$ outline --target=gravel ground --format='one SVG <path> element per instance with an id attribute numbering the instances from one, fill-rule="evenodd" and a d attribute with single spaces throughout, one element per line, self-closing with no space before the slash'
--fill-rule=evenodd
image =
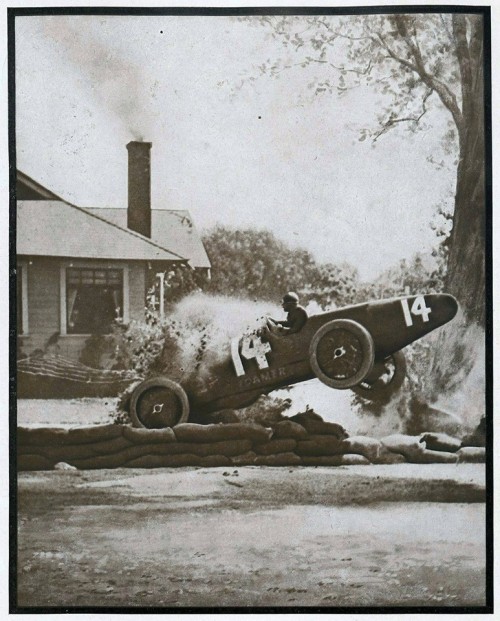
<path id="1" fill-rule="evenodd" d="M 204 469 L 191 468 L 146 470 L 56 471 L 19 474 L 18 606 L 82 606 L 109 606 L 214 607 L 459 606 L 485 605 L 484 468 L 482 464 L 424 465 L 385 466 Z"/>
<path id="2" fill-rule="evenodd" d="M 309 607 L 322 610 L 356 606 L 443 607 L 485 606 L 485 470 L 483 464 L 404 464 L 387 466 L 309 467 L 180 468 L 176 469 L 24 472 L 18 478 L 18 606 L 27 613 L 32 606 L 68 608 L 92 606 L 99 610 L 122 605 L 131 609 L 155 606 L 172 610 L 189 607 Z M 18 424 L 25 426 L 70 426 L 109 422 L 115 400 L 83 399 L 75 400 L 21 400 L 18 404 Z"/>
<path id="3" fill-rule="evenodd" d="M 106 399 L 94 398 L 80 399 L 18 399 L 17 404 L 17 426 L 33 427 L 40 426 L 48 426 L 69 427 L 83 425 L 100 424 L 112 422 L 112 416 L 117 400 L 113 398 Z"/>

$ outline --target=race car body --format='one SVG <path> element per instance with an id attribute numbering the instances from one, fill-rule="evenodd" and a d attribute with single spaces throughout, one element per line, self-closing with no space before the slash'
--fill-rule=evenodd
<path id="1" fill-rule="evenodd" d="M 266 327 L 252 333 L 231 338 L 217 363 L 201 367 L 184 382 L 178 383 L 167 377 L 155 377 L 141 383 L 133 392 L 130 405 L 130 415 L 136 426 L 153 427 L 173 426 L 188 419 L 190 411 L 199 422 L 205 414 L 227 408 L 236 409 L 248 406 L 262 395 L 280 388 L 315 378 L 335 389 L 351 389 L 367 399 L 386 402 L 400 388 L 405 376 L 405 364 L 401 349 L 451 320 L 459 309 L 455 298 L 446 294 L 428 294 L 364 303 L 311 316 L 298 333 L 281 337 Z"/>

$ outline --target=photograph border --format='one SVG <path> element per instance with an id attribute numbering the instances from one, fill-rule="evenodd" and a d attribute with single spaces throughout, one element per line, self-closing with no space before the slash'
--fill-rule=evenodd
<path id="1" fill-rule="evenodd" d="M 144 614 L 231 613 L 397 613 L 454 614 L 493 613 L 494 576 L 493 527 L 494 522 L 493 505 L 493 357 L 493 252 L 492 169 L 493 144 L 492 139 L 492 73 L 491 6 L 437 5 L 400 5 L 383 6 L 299 7 L 185 7 L 16 7 L 7 9 L 8 83 L 9 209 L 9 468 L 10 494 L 9 517 L 9 613 L 70 613 Z M 485 304 L 486 309 L 485 332 L 486 347 L 485 356 L 486 474 L 486 604 L 482 606 L 461 607 L 443 606 L 417 607 L 413 606 L 365 607 L 361 606 L 343 607 L 184 607 L 76 606 L 72 607 L 60 606 L 17 606 L 17 552 L 18 548 L 17 517 L 18 502 L 16 457 L 17 453 L 16 431 L 17 427 L 16 348 L 17 335 L 16 322 L 16 111 L 15 82 L 16 57 L 15 40 L 15 21 L 17 17 L 86 15 L 105 16 L 214 16 L 283 15 L 354 15 L 412 13 L 443 13 L 482 14 L 484 26 L 484 68 L 485 168 L 485 233 L 486 281 Z"/>

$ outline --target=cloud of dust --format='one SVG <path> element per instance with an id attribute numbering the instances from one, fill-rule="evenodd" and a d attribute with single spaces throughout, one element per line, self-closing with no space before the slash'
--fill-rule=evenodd
<path id="1" fill-rule="evenodd" d="M 277 304 L 247 299 L 200 293 L 195 293 L 181 300 L 169 314 L 166 323 L 169 335 L 174 337 L 176 353 L 173 360 L 169 357 L 165 364 L 179 368 L 187 375 L 181 375 L 177 379 L 185 379 L 193 374 L 203 377 L 210 369 L 230 357 L 230 343 L 232 338 L 254 333 L 265 324 L 265 316 L 271 316 L 276 319 L 285 319 L 285 313 Z M 318 380 L 313 380 L 294 385 L 291 389 L 280 390 L 273 393 L 277 397 L 291 400 L 292 405 L 286 412 L 287 417 L 311 407 L 327 421 L 342 424 L 352 433 L 356 433 L 359 423 L 350 403 L 350 391 L 337 391 L 323 384 Z M 323 311 L 318 305 L 306 307 L 310 315 Z"/>
<path id="2" fill-rule="evenodd" d="M 477 426 L 480 420 L 485 414 L 485 393 L 486 389 L 485 372 L 485 333 L 483 328 L 476 324 L 466 325 L 465 320 L 461 317 L 454 333 L 451 325 L 444 333 L 440 345 L 440 356 L 434 370 L 441 381 L 435 401 L 435 407 L 451 413 L 458 417 L 465 430 L 471 430 Z"/>
<path id="3" fill-rule="evenodd" d="M 388 404 L 380 408 L 356 407 L 360 417 L 360 432 L 380 437 L 390 433 L 419 433 L 423 431 L 439 431 L 463 435 L 475 430 L 485 413 L 485 334 L 483 328 L 475 324 L 469 324 L 460 312 L 453 321 L 404 349 L 408 364 L 407 377 L 398 395 Z"/>
<path id="4" fill-rule="evenodd" d="M 230 355 L 230 344 L 232 338 L 254 333 L 265 324 L 266 314 L 278 318 L 284 313 L 277 305 L 270 303 L 217 295 L 210 295 L 198 292 L 186 297 L 179 302 L 169 314 L 166 322 L 169 336 L 174 339 L 177 350 L 175 364 L 185 373 L 190 375 L 194 372 L 202 376 L 218 363 L 227 359 Z"/>

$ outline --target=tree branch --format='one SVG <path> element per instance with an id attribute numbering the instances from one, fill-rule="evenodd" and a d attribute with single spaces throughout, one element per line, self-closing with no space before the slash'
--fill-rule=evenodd
<path id="1" fill-rule="evenodd" d="M 367 66 L 363 70 L 357 69 L 346 69 L 344 66 L 340 67 L 337 66 L 332 63 L 329 63 L 331 67 L 341 72 L 343 71 L 348 72 L 356 73 L 358 75 L 366 75 L 370 73 L 372 66 L 372 61 L 371 58 Z"/>
<path id="2" fill-rule="evenodd" d="M 413 57 L 414 61 L 413 63 L 395 53 L 393 49 L 389 46 L 381 34 L 377 32 L 380 42 L 392 59 L 416 73 L 428 88 L 434 90 L 437 94 L 445 107 L 450 111 L 459 131 L 462 132 L 464 125 L 462 113 L 457 103 L 455 95 L 452 92 L 445 84 L 427 72 L 419 49 L 406 34 L 403 38 Z"/>
<path id="3" fill-rule="evenodd" d="M 443 28 L 447 35 L 450 43 L 454 45 L 454 39 L 452 33 L 449 29 L 448 25 L 445 20 L 443 14 L 439 14 L 440 20 L 442 24 Z"/>
<path id="4" fill-rule="evenodd" d="M 417 125 L 421 119 L 427 112 L 426 102 L 432 93 L 434 89 L 428 89 L 422 100 L 422 110 L 420 114 L 415 117 L 410 117 L 394 118 L 390 117 L 382 126 L 380 130 L 375 134 L 372 142 L 375 143 L 379 137 L 386 133 L 395 125 L 399 123 L 408 122 L 413 122 Z"/>

